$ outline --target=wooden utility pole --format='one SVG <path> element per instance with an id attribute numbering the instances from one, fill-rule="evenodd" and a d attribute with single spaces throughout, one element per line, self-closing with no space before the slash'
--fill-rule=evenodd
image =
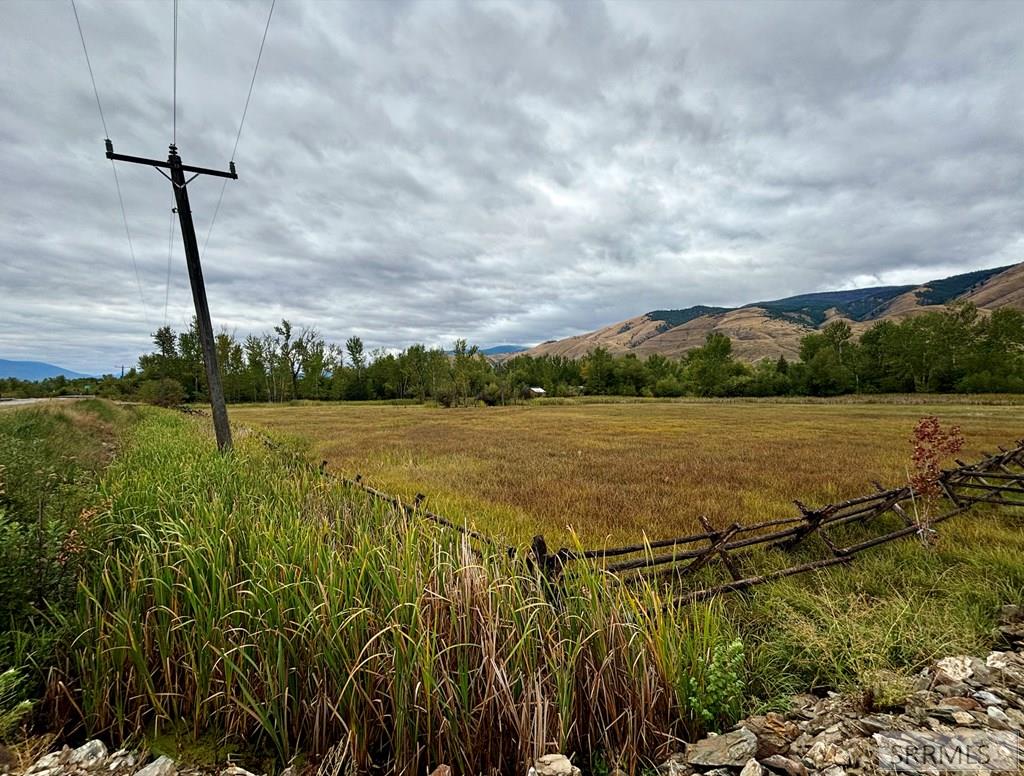
<path id="1" fill-rule="evenodd" d="M 231 447 L 232 441 L 216 353 L 215 343 L 203 277 L 198 246 L 188 198 L 187 184 L 200 175 L 237 179 L 234 162 L 229 162 L 229 172 L 184 165 L 174 144 L 170 144 L 168 160 L 164 161 L 124 155 L 115 153 L 110 138 L 106 142 L 106 158 L 113 160 L 142 164 L 154 167 L 172 183 L 179 218 L 203 355 L 214 425 L 219 449 L 223 452 Z M 192 173 L 191 177 L 185 178 L 185 172 Z M 170 176 L 162 170 L 170 169 Z"/>

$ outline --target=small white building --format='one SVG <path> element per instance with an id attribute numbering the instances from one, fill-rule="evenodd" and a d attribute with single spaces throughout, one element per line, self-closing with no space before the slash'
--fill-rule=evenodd
<path id="1" fill-rule="evenodd" d="M 542 397 L 546 395 L 546 391 L 540 387 L 528 387 L 528 394 L 532 397 Z"/>

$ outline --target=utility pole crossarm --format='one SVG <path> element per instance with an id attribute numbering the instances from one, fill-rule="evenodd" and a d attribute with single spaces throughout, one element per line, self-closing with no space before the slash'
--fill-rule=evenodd
<path id="1" fill-rule="evenodd" d="M 111 160 L 128 162 L 169 169 L 173 166 L 169 160 L 159 160 L 121 154 L 114 152 L 112 142 L 107 138 L 106 143 L 106 157 Z M 229 171 L 224 171 L 181 164 L 180 167 L 183 171 L 197 174 L 234 179 L 238 179 L 233 160 L 229 164 Z"/>
<path id="2" fill-rule="evenodd" d="M 190 207 L 187 185 L 192 178 L 185 180 L 185 172 L 194 173 L 193 178 L 199 174 L 233 179 L 237 179 L 234 162 L 230 162 L 228 172 L 184 165 L 174 144 L 169 147 L 169 155 L 166 161 L 116 154 L 109 137 L 106 142 L 106 157 L 112 161 L 122 161 L 155 167 L 172 182 L 185 251 L 186 261 L 195 308 L 198 333 L 202 350 L 218 447 L 223 451 L 231 447 L 232 441 L 220 373 L 217 361 L 216 347 L 200 260 L 200 255 Z M 170 175 L 164 174 L 161 168 L 170 169 Z"/>

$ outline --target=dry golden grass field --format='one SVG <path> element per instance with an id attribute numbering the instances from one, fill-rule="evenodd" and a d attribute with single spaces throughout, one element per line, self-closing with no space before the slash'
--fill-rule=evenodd
<path id="1" fill-rule="evenodd" d="M 962 457 L 969 459 L 1024 436 L 1024 408 L 1019 401 L 960 399 L 814 402 L 810 401 L 685 401 L 582 403 L 535 402 L 525 406 L 449 409 L 426 406 L 347 403 L 232 407 L 232 421 L 305 437 L 335 473 L 362 474 L 370 484 L 407 498 L 423 492 L 432 510 L 519 543 L 541 532 L 552 545 L 569 541 L 571 529 L 586 546 L 615 545 L 647 537 L 653 540 L 698 531 L 697 516 L 706 515 L 718 522 L 746 522 L 793 514 L 793 498 L 814 506 L 869 492 L 874 479 L 891 486 L 906 481 L 912 426 L 929 413 L 961 426 L 968 442 Z"/>

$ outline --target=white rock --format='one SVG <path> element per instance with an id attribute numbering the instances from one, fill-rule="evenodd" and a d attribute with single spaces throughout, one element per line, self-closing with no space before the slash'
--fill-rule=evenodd
<path id="1" fill-rule="evenodd" d="M 750 758 L 740 772 L 740 776 L 764 776 L 765 770 L 756 759 Z"/>
<path id="2" fill-rule="evenodd" d="M 27 774 L 36 774 L 42 771 L 48 770 L 60 764 L 63 753 L 60 751 L 55 751 L 41 757 L 27 772 Z"/>
<path id="3" fill-rule="evenodd" d="M 79 766 L 80 768 L 87 769 L 96 765 L 107 757 L 108 751 L 102 741 L 95 739 L 72 751 L 68 759 L 68 763 Z"/>
<path id="4" fill-rule="evenodd" d="M 936 663 L 937 667 L 952 680 L 960 683 L 974 674 L 971 665 L 971 657 L 967 656 L 956 656 L 941 659 Z"/>
<path id="5" fill-rule="evenodd" d="M 992 719 L 1006 724 L 1010 724 L 1010 719 L 1006 713 L 1002 709 L 995 705 L 992 705 L 987 707 L 986 711 L 988 716 Z"/>
<path id="6" fill-rule="evenodd" d="M 124 749 L 120 749 L 110 755 L 107 765 L 107 770 L 111 772 L 122 770 L 133 770 L 137 762 L 137 758 L 135 754 Z"/>
<path id="7" fill-rule="evenodd" d="M 173 760 L 166 756 L 162 756 L 137 772 L 135 776 L 177 776 L 177 769 Z"/>
<path id="8" fill-rule="evenodd" d="M 220 776 L 255 776 L 255 774 L 235 765 L 231 765 L 220 771 Z"/>
<path id="9" fill-rule="evenodd" d="M 977 691 L 972 693 L 972 697 L 987 706 L 1000 706 L 1004 705 L 1004 701 L 992 693 L 987 691 Z"/>
<path id="10" fill-rule="evenodd" d="M 986 664 L 989 668 L 1006 669 L 1009 664 L 1006 658 L 1006 654 L 998 651 L 992 651 L 986 659 Z"/>
<path id="11" fill-rule="evenodd" d="M 850 760 L 848 753 L 830 741 L 824 740 L 818 740 L 811 747 L 804 756 L 804 760 L 810 765 L 820 770 L 836 765 L 844 765 L 849 764 Z"/>
<path id="12" fill-rule="evenodd" d="M 537 776 L 581 776 L 581 772 L 579 768 L 573 766 L 567 757 L 561 754 L 551 754 L 540 757 L 535 761 L 532 769 Z"/>

